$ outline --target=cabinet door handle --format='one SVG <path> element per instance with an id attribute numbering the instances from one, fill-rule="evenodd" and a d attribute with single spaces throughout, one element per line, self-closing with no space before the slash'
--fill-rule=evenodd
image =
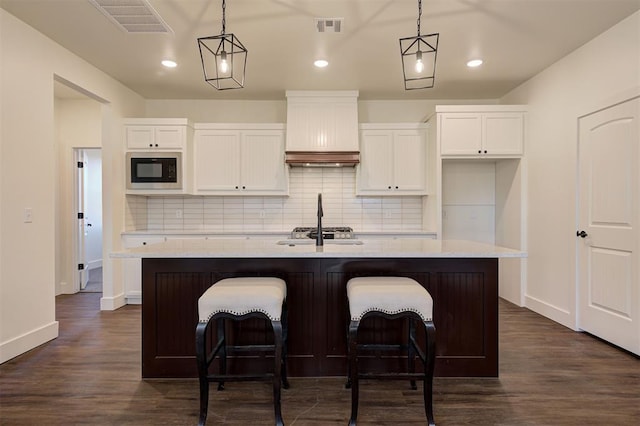
<path id="1" fill-rule="evenodd" d="M 478 150 L 478 153 L 480 154 L 483 152 L 480 150 Z"/>
<path id="2" fill-rule="evenodd" d="M 153 143 L 152 145 L 150 142 L 149 147 L 153 147 Z"/>
<path id="3" fill-rule="evenodd" d="M 392 189 L 392 186 L 388 186 L 388 189 Z"/>
<path id="4" fill-rule="evenodd" d="M 245 189 L 247 188 L 244 186 L 242 186 L 243 191 Z"/>
<path id="5" fill-rule="evenodd" d="M 578 236 L 582 238 L 585 238 L 589 235 L 583 230 L 576 232 L 576 236 Z"/>
<path id="6" fill-rule="evenodd" d="M 484 150 L 485 155 L 487 152 L 487 150 Z"/>
<path id="7" fill-rule="evenodd" d="M 397 186 L 395 186 L 395 189 L 399 189 L 399 187 Z"/>
<path id="8" fill-rule="evenodd" d="M 235 186 L 235 189 L 239 189 L 239 186 Z"/>

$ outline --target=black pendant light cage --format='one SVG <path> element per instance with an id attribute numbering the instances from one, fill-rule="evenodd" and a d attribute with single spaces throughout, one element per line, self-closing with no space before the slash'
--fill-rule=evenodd
<path id="1" fill-rule="evenodd" d="M 422 0 L 418 0 L 417 36 L 403 38 L 399 39 L 402 63 L 405 90 L 411 90 L 429 88 L 434 88 L 437 53 L 439 38 L 439 33 L 434 33 L 426 35 L 420 35 L 420 28 L 422 9 Z"/>
<path id="2" fill-rule="evenodd" d="M 238 38 L 233 34 L 225 34 L 226 17 L 225 14 L 226 4 L 225 0 L 222 0 L 222 30 L 220 35 L 198 38 L 198 45 L 200 53 L 205 81 L 218 90 L 223 90 L 243 88 L 245 79 L 247 54 L 247 50 Z"/>

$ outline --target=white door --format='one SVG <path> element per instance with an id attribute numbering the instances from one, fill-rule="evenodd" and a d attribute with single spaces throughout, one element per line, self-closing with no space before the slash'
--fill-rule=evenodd
<path id="1" fill-rule="evenodd" d="M 579 328 L 632 352 L 640 354 L 640 307 L 639 244 L 640 234 L 639 230 L 640 152 L 639 143 L 640 97 L 582 117 L 579 121 L 579 172 L 577 249 L 578 261 L 578 324 Z"/>
<path id="2" fill-rule="evenodd" d="M 84 166 L 87 162 L 85 150 L 77 149 L 74 152 L 74 159 L 77 165 L 75 183 L 76 194 L 75 199 L 76 199 L 75 208 L 77 219 L 76 229 L 75 233 L 76 237 L 76 249 L 74 267 L 77 267 L 78 273 L 78 283 L 74 285 L 76 291 L 84 289 L 87 285 L 89 273 L 86 264 L 85 232 L 86 224 L 84 208 L 85 208 L 85 198 L 86 194 L 85 185 L 85 175 Z"/>
<path id="3" fill-rule="evenodd" d="M 85 241 L 84 245 L 85 249 L 85 268 L 89 271 L 102 267 L 102 176 L 101 149 L 97 148 L 85 149 L 84 182 L 84 209 L 85 221 L 84 235 Z"/>

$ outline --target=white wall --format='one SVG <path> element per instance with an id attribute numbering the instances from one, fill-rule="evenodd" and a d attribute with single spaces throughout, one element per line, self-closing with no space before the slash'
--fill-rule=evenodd
<path id="1" fill-rule="evenodd" d="M 0 151 L 0 363 L 58 336 L 58 325 L 55 319 L 55 200 L 56 192 L 54 105 L 54 75 L 71 82 L 103 100 L 101 137 L 105 165 L 104 172 L 103 204 L 105 208 L 104 253 L 119 247 L 119 235 L 124 227 L 124 176 L 122 156 L 122 117 L 144 115 L 144 102 L 141 97 L 1 9 L 0 11 Z M 124 303 L 122 283 L 117 274 L 105 272 L 103 307 L 115 307 L 120 300 Z M 24 224 L 23 215 L 26 207 L 33 208 L 33 222 Z M 106 257 L 103 263 L 111 265 Z"/>
<path id="2" fill-rule="evenodd" d="M 146 100 L 146 117 L 157 118 L 187 118 L 196 123 L 286 123 L 286 100 L 284 92 L 282 101 L 266 101 L 192 100 Z M 480 101 L 476 100 L 380 100 L 358 101 L 358 107 L 359 123 L 424 122 L 435 110 L 435 105 L 450 104 L 496 104 L 498 100 L 484 100 Z"/>
<path id="3" fill-rule="evenodd" d="M 500 100 L 503 104 L 528 104 L 528 142 L 525 150 L 528 163 L 528 272 L 525 302 L 528 307 L 569 327 L 576 328 L 576 223 L 577 121 L 580 115 L 636 95 L 640 94 L 640 12 L 637 12 L 517 88 Z"/>

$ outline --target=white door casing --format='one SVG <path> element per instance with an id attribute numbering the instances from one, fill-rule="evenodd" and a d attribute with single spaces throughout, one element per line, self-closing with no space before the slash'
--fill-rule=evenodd
<path id="1" fill-rule="evenodd" d="M 640 146 L 640 98 L 635 98 L 579 118 L 578 185 L 577 273 L 578 289 L 578 328 L 588 332 L 636 354 L 640 354 L 640 298 L 639 251 Z"/>

